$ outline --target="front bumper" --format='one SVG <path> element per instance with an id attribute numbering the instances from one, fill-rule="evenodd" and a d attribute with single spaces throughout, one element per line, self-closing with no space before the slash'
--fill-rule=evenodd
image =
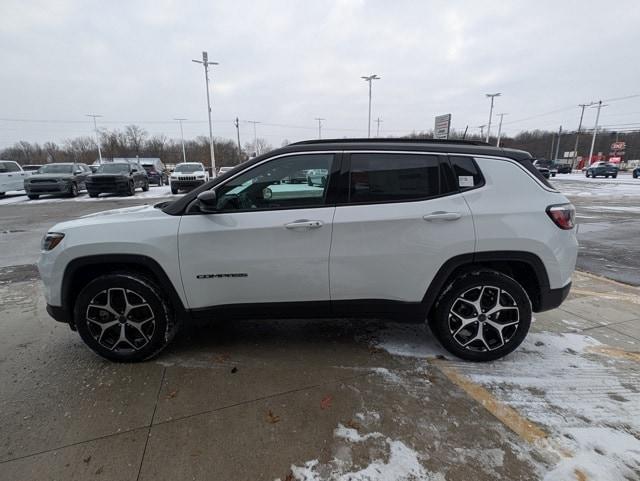
<path id="1" fill-rule="evenodd" d="M 71 182 L 50 182 L 44 183 L 24 183 L 25 192 L 29 195 L 30 194 L 67 194 L 71 192 Z"/>
<path id="2" fill-rule="evenodd" d="M 572 285 L 571 281 L 563 287 L 555 289 L 545 288 L 541 289 L 539 301 L 539 305 L 535 312 L 542 312 L 557 308 L 562 304 L 569 294 Z"/>
<path id="3" fill-rule="evenodd" d="M 101 184 L 87 183 L 86 186 L 88 192 L 97 194 L 102 193 L 127 193 L 129 186 L 129 181 L 119 181 L 114 183 L 107 183 Z"/>

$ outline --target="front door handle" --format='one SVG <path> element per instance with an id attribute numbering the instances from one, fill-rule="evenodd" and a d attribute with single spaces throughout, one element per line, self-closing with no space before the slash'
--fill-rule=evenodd
<path id="1" fill-rule="evenodd" d="M 293 222 L 284 225 L 285 229 L 315 229 L 319 228 L 323 226 L 323 222 L 319 220 L 309 220 L 303 219 L 301 220 L 297 220 Z"/>
<path id="2" fill-rule="evenodd" d="M 438 211 L 427 215 L 423 216 L 423 219 L 430 222 L 449 221 L 453 221 L 457 220 L 461 218 L 461 214 L 457 212 L 450 212 Z"/>

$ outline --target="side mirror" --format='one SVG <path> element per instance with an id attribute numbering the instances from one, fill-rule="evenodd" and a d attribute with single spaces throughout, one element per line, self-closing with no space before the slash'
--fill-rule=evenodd
<path id="1" fill-rule="evenodd" d="M 73 173 L 76 175 L 78 175 L 84 173 L 84 171 L 82 170 L 77 170 Z"/>
<path id="2" fill-rule="evenodd" d="M 200 208 L 203 213 L 215 213 L 217 210 L 217 196 L 214 190 L 209 190 L 202 192 L 197 195 L 198 204 Z"/>

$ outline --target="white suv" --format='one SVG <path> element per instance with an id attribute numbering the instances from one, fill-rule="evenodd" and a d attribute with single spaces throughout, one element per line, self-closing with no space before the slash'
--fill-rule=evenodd
<path id="1" fill-rule="evenodd" d="M 96 353 L 112 360 L 138 361 L 152 357 L 168 344 L 182 323 L 194 319 L 254 317 L 389 317 L 407 320 L 428 320 L 435 335 L 449 351 L 460 358 L 477 361 L 493 360 L 510 353 L 522 342 L 529 329 L 532 313 L 558 307 L 568 294 L 577 253 L 573 206 L 538 173 L 526 152 L 492 147 L 482 143 L 376 139 L 299 142 L 251 160 L 233 174 L 212 180 L 174 202 L 103 212 L 56 225 L 44 238 L 39 267 L 51 316 L 70 325 Z M 327 182 L 293 183 L 298 171 L 327 171 Z"/>
<path id="2" fill-rule="evenodd" d="M 209 180 L 209 175 L 203 164 L 198 162 L 187 162 L 177 164 L 169 179 L 170 181 L 171 193 L 176 194 L 181 190 L 190 190 L 203 184 Z"/>

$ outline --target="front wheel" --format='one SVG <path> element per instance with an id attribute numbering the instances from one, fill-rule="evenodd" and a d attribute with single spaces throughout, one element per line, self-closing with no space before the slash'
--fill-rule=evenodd
<path id="1" fill-rule="evenodd" d="M 614 178 L 617 178 L 617 174 L 613 174 L 612 177 L 612 178 L 616 179 Z"/>
<path id="2" fill-rule="evenodd" d="M 69 195 L 72 197 L 77 197 L 79 192 L 78 189 L 78 187 L 76 183 L 72 183 L 70 187 L 70 190 Z"/>
<path id="3" fill-rule="evenodd" d="M 177 332 L 178 326 L 168 305 L 163 301 L 165 297 L 153 282 L 138 274 L 125 272 L 100 276 L 93 280 L 80 292 L 74 307 L 74 321 L 80 336 L 90 349 L 99 355 L 112 361 L 129 362 L 143 361 L 156 355 L 169 344 Z"/>
<path id="4" fill-rule="evenodd" d="M 173 186 L 172 184 L 171 189 L 171 193 L 175 195 L 176 194 L 178 194 L 178 188 Z"/>
<path id="5" fill-rule="evenodd" d="M 149 180 L 145 181 L 142 187 L 143 192 L 145 192 L 149 191 Z"/>
<path id="6" fill-rule="evenodd" d="M 135 183 L 132 181 L 130 181 L 128 187 L 127 195 L 130 196 L 136 195 L 135 194 Z"/>
<path id="7" fill-rule="evenodd" d="M 35 194 L 29 194 L 28 197 L 30 200 L 37 200 L 39 197 L 39 195 Z"/>
<path id="8" fill-rule="evenodd" d="M 507 275 L 494 271 L 478 271 L 463 275 L 455 280 L 445 289 L 436 304 L 435 314 L 430 323 L 433 332 L 447 350 L 459 358 L 471 361 L 491 361 L 509 354 L 521 344 L 529 330 L 532 314 L 530 299 L 520 284 Z"/>

